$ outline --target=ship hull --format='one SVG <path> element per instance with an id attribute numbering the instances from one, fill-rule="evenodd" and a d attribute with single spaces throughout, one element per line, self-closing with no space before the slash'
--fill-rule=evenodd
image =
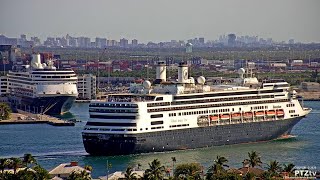
<path id="1" fill-rule="evenodd" d="M 83 141 L 86 152 L 92 155 L 121 155 L 141 153 L 158 152 L 177 150 L 199 148 L 224 145 L 234 144 L 255 142 L 272 140 L 290 133 L 294 125 L 298 123 L 303 117 L 296 117 L 291 119 L 281 120 L 263 121 L 257 122 L 222 125 L 212 126 L 193 128 L 179 129 L 167 131 L 162 131 L 146 133 L 128 134 L 112 134 L 82 133 Z"/>
<path id="2" fill-rule="evenodd" d="M 54 97 L 47 97 L 29 98 L 25 97 L 21 98 L 17 98 L 11 99 L 11 100 L 17 109 L 19 109 L 39 114 L 42 113 L 50 115 L 60 115 L 64 113 L 69 111 L 73 104 L 76 98 L 77 97 L 71 96 L 58 96 Z"/>

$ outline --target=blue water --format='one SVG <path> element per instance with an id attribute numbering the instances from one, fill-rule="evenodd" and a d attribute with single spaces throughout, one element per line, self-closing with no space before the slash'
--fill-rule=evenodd
<path id="1" fill-rule="evenodd" d="M 88 104 L 75 103 L 70 112 L 78 119 L 83 122 L 77 123 L 75 127 L 54 127 L 46 124 L 24 125 L 4 125 L 0 126 L 0 157 L 23 156 L 24 153 L 32 153 L 41 165 L 49 170 L 62 163 L 73 161 L 78 161 L 80 165 L 91 165 L 93 168 L 93 177 L 106 175 L 107 171 L 106 169 L 107 159 L 112 165 L 111 172 L 125 169 L 128 165 L 135 166 L 140 163 L 142 168 L 148 168 L 148 163 L 157 157 L 166 166 L 171 167 L 171 157 L 176 157 L 177 163 L 198 162 L 207 167 L 212 164 L 217 155 L 221 155 L 227 157 L 230 166 L 239 167 L 242 165 L 242 161 L 247 158 L 247 153 L 252 150 L 259 152 L 261 154 L 263 163 L 267 163 L 272 160 L 276 160 L 282 163 L 286 163 L 291 162 L 298 166 L 315 166 L 320 170 L 320 102 L 305 102 L 305 106 L 313 108 L 313 111 L 304 119 L 297 124 L 292 131 L 294 138 L 283 140 L 277 140 L 268 142 L 247 144 L 233 145 L 172 152 L 110 157 L 89 156 L 85 151 L 82 142 L 81 131 L 88 117 Z"/>

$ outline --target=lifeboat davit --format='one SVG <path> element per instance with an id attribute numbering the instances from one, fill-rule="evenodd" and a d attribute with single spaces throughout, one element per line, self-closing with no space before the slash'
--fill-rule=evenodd
<path id="1" fill-rule="evenodd" d="M 239 113 L 233 113 L 231 116 L 232 119 L 240 119 L 241 118 L 241 114 Z"/>
<path id="2" fill-rule="evenodd" d="M 244 115 L 243 116 L 246 118 L 252 118 L 253 113 L 251 112 L 246 112 L 242 114 Z"/>
<path id="3" fill-rule="evenodd" d="M 267 112 L 266 110 L 266 115 L 269 116 L 275 116 L 275 111 L 273 110 L 268 110 Z"/>
<path id="4" fill-rule="evenodd" d="M 264 116 L 264 111 L 257 111 L 256 113 L 255 111 L 255 116 L 259 117 Z"/>
<path id="5" fill-rule="evenodd" d="M 219 115 L 210 115 L 209 117 L 211 121 L 217 121 L 219 117 L 217 116 Z"/>
<path id="6" fill-rule="evenodd" d="M 221 114 L 220 117 L 221 120 L 226 120 L 230 118 L 230 115 L 228 114 Z"/>
<path id="7" fill-rule="evenodd" d="M 276 111 L 276 115 L 279 116 L 284 116 L 284 113 L 283 109 L 280 109 Z"/>

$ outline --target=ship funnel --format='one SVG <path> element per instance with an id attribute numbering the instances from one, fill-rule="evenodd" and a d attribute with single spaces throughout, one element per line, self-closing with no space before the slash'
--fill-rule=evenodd
<path id="1" fill-rule="evenodd" d="M 35 54 L 33 54 L 32 57 L 31 66 L 34 68 L 39 68 L 39 66 L 41 63 L 41 57 L 39 53 Z"/>
<path id="2" fill-rule="evenodd" d="M 188 75 L 189 77 L 188 70 L 188 66 L 186 62 L 181 62 L 180 64 L 179 62 L 178 71 L 178 82 L 181 83 L 187 83 L 188 81 Z"/>
<path id="3" fill-rule="evenodd" d="M 156 77 L 155 84 L 159 84 L 161 82 L 165 82 L 166 80 L 166 66 L 164 62 L 158 62 L 156 69 Z"/>

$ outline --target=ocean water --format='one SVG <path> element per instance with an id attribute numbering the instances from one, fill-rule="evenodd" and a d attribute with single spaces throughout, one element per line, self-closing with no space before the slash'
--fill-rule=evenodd
<path id="1" fill-rule="evenodd" d="M 24 153 L 29 153 L 33 154 L 41 165 L 49 170 L 62 163 L 73 161 L 78 161 L 80 165 L 91 165 L 93 168 L 93 177 L 103 176 L 107 174 L 106 165 L 107 161 L 113 165 L 109 172 L 120 171 L 124 170 L 128 165 L 136 167 L 139 162 L 142 166 L 142 169 L 148 168 L 148 163 L 157 158 L 167 167 L 172 167 L 171 157 L 176 157 L 177 163 L 198 162 L 202 164 L 205 168 L 212 164 L 217 155 L 225 156 L 229 160 L 228 164 L 232 167 L 241 167 L 243 160 L 247 158 L 248 152 L 252 150 L 259 152 L 262 158 L 264 168 L 271 160 L 278 160 L 281 164 L 291 162 L 298 166 L 309 166 L 316 167 L 320 171 L 320 102 L 312 101 L 314 102 L 305 102 L 305 106 L 313 108 L 313 110 L 308 116 L 297 124 L 292 131 L 293 138 L 256 143 L 223 146 L 161 153 L 154 153 L 135 155 L 104 157 L 106 156 L 91 156 L 86 153 L 82 144 L 81 131 L 88 118 L 88 104 L 84 103 L 75 103 L 71 110 L 71 115 L 82 121 L 77 123 L 75 127 L 54 127 L 46 124 L 24 125 L 0 125 L 0 157 L 22 157 Z"/>

